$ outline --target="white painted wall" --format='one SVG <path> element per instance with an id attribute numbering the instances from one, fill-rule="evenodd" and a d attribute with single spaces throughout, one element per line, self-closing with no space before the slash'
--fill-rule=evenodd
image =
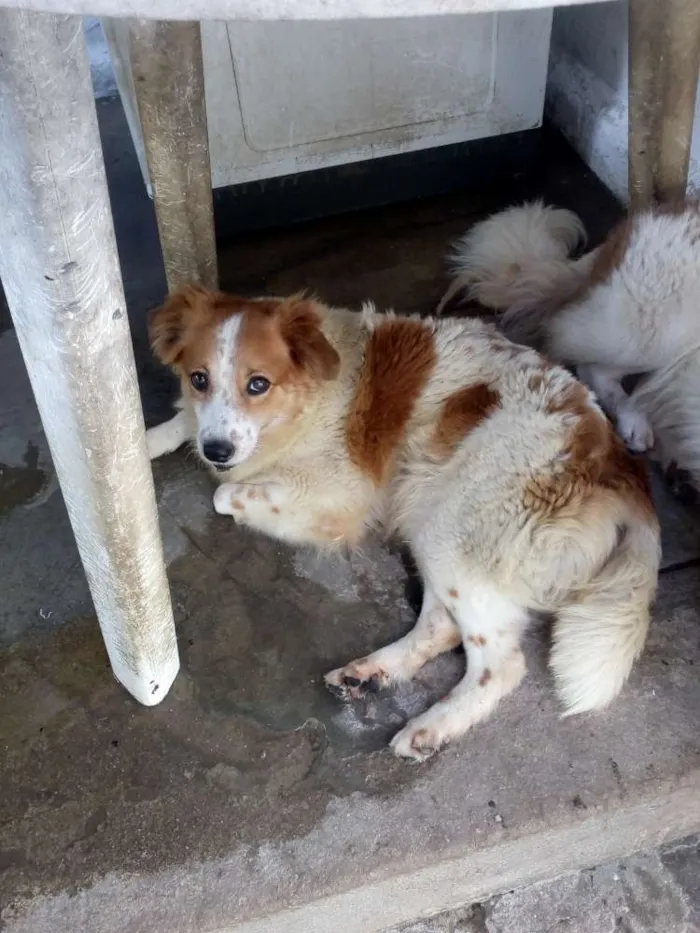
<path id="1" fill-rule="evenodd" d="M 628 13 L 626 0 L 592 6 L 557 8 L 554 13 L 546 101 L 546 113 L 564 133 L 587 163 L 621 200 L 627 201 L 627 131 L 628 127 L 627 84 Z M 693 192 L 700 191 L 700 100 L 699 96 L 691 156 L 689 187 Z"/>

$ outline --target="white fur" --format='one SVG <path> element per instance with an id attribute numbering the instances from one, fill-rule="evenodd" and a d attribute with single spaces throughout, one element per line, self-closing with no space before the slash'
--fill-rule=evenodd
<path id="1" fill-rule="evenodd" d="M 678 213 L 647 212 L 631 218 L 627 245 L 620 262 L 600 282 L 588 282 L 597 252 L 576 261 L 566 258 L 581 224 L 573 214 L 532 204 L 504 211 L 472 229 L 457 246 L 454 259 L 456 281 L 489 307 L 505 312 L 504 322 L 510 333 L 535 343 L 540 336 L 548 353 L 558 361 L 576 364 L 580 374 L 597 392 L 631 449 L 641 450 L 656 442 L 657 452 L 666 463 L 677 462 L 700 485 L 700 299 L 700 214 L 695 204 Z M 648 378 L 628 397 L 620 385 L 622 376 L 645 373 Z"/>
<path id="2" fill-rule="evenodd" d="M 150 460 L 153 460 L 177 450 L 192 437 L 192 426 L 186 412 L 179 411 L 172 419 L 147 431 L 146 436 L 147 446 Z"/>

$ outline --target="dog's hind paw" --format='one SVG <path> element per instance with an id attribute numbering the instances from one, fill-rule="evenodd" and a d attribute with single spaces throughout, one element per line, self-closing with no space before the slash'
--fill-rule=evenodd
<path id="1" fill-rule="evenodd" d="M 441 750 L 449 742 L 449 736 L 443 734 L 439 727 L 420 722 L 425 717 L 419 717 L 408 722 L 406 726 L 395 735 L 390 744 L 392 749 L 397 757 L 409 759 L 418 762 L 424 762 Z"/>
<path id="2" fill-rule="evenodd" d="M 618 412 L 617 423 L 617 428 L 621 437 L 630 451 L 640 453 L 650 450 L 654 445 L 654 435 L 652 427 L 644 414 L 633 409 Z"/>

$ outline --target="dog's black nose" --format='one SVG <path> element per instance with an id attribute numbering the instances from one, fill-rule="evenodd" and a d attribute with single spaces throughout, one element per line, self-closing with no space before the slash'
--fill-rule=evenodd
<path id="1" fill-rule="evenodd" d="M 205 458 L 212 463 L 217 464 L 224 464 L 230 461 L 233 457 L 235 448 L 230 442 L 222 440 L 213 440 L 202 443 L 202 451 Z"/>

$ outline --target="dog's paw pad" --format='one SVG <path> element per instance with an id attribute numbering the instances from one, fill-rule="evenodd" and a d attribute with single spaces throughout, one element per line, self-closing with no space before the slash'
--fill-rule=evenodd
<path id="1" fill-rule="evenodd" d="M 365 658 L 332 671 L 325 675 L 324 682 L 330 691 L 344 700 L 357 700 L 370 693 L 375 693 L 388 684 L 389 679 L 385 671 L 369 663 Z"/>
<path id="2" fill-rule="evenodd" d="M 395 735 L 391 742 L 391 747 L 397 757 L 406 758 L 418 762 L 424 762 L 439 752 L 447 743 L 447 739 L 443 738 L 437 730 L 426 726 L 422 726 L 417 722 L 409 722 L 400 732 Z"/>
<path id="3" fill-rule="evenodd" d="M 224 483 L 217 488 L 213 497 L 213 503 L 215 511 L 219 514 L 224 515 L 239 516 L 245 510 L 245 506 L 238 496 L 238 489 L 234 484 Z"/>

